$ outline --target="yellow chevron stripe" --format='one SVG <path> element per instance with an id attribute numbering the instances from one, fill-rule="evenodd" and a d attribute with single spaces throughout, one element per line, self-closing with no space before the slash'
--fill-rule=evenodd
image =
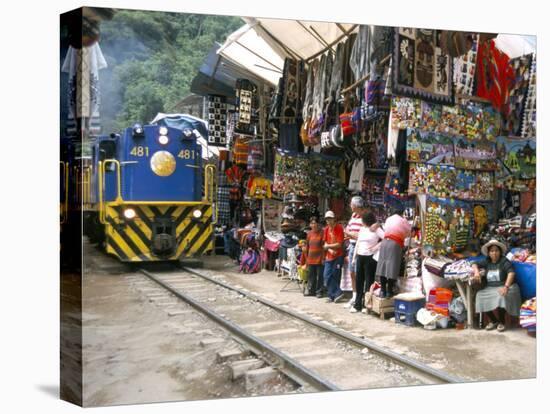
<path id="1" fill-rule="evenodd" d="M 197 252 L 199 248 L 206 239 L 212 235 L 211 231 L 206 230 L 199 238 L 194 244 L 189 251 L 188 254 L 192 254 Z"/>
<path id="2" fill-rule="evenodd" d="M 194 223 L 189 223 L 192 227 L 192 228 L 186 236 L 181 242 L 179 246 L 177 247 L 176 254 L 178 258 L 183 252 L 189 241 L 198 233 L 199 229 L 198 225 Z"/>
<path id="3" fill-rule="evenodd" d="M 131 261 L 142 261 L 139 257 L 134 254 L 132 250 L 126 243 L 110 225 L 107 225 L 107 232 L 112 239 L 116 242 L 121 249 L 126 255 L 129 259 Z M 118 256 L 115 251 L 114 254 Z"/>
<path id="4" fill-rule="evenodd" d="M 146 256 L 148 260 L 154 260 L 154 258 L 150 252 L 150 248 L 146 245 L 145 245 L 137 234 L 128 226 L 125 226 L 125 231 L 128 236 L 134 243 L 138 248 L 142 254 Z M 139 258 L 137 259 L 141 260 L 143 259 Z"/>

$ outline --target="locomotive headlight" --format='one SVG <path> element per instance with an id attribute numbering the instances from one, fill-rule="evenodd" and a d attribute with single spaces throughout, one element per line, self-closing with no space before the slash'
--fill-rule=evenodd
<path id="1" fill-rule="evenodd" d="M 167 127 L 163 126 L 162 125 L 159 129 L 160 136 L 161 135 L 166 135 L 168 134 L 168 130 Z"/>
<path id="2" fill-rule="evenodd" d="M 169 143 L 169 139 L 168 136 L 164 135 L 160 135 L 158 139 L 158 142 L 162 145 L 167 145 Z"/>
<path id="3" fill-rule="evenodd" d="M 136 214 L 135 210 L 131 208 L 128 208 L 123 211 L 123 214 L 125 218 L 131 220 L 131 219 L 135 218 Z"/>
<path id="4" fill-rule="evenodd" d="M 198 209 L 197 209 L 193 211 L 192 214 L 194 218 L 199 219 L 202 215 L 202 211 Z"/>

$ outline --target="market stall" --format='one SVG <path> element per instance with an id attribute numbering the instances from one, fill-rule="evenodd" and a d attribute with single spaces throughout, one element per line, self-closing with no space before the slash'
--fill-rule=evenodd
<path id="1" fill-rule="evenodd" d="M 400 207 L 412 224 L 399 285 L 400 292 L 424 297 L 422 308 L 433 316 L 423 316 L 424 326 L 432 326 L 437 314 L 458 325 L 476 326 L 475 298 L 477 290 L 471 265 L 481 258 L 480 247 L 490 239 L 502 240 L 509 249 L 523 301 L 536 297 L 536 122 L 536 54 L 529 38 L 450 31 L 246 18 L 247 25 L 230 37 L 219 54 L 225 59 L 237 59 L 238 45 L 264 62 L 254 62 L 250 78 L 235 79 L 233 101 L 208 96 L 213 109 L 210 126 L 216 140 L 208 140 L 226 151 L 227 158 L 220 156 L 219 206 L 224 223 L 236 230 L 253 222 L 265 261 L 272 262 L 286 233 L 291 232 L 296 241 L 302 238 L 309 217 L 333 210 L 338 220 L 345 223 L 351 214 L 347 205 L 351 196 L 360 195 L 381 223 L 393 208 Z M 254 219 L 245 224 L 242 219 L 244 210 Z M 529 301 L 526 312 L 533 307 Z"/>

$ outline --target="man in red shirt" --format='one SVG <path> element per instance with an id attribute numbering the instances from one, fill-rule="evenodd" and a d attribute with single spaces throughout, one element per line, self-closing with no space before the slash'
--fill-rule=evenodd
<path id="1" fill-rule="evenodd" d="M 325 214 L 327 225 L 324 229 L 324 243 L 323 248 L 325 252 L 324 277 L 324 284 L 327 289 L 329 302 L 339 302 L 345 297 L 340 287 L 341 272 L 344 260 L 344 252 L 343 248 L 344 238 L 344 230 L 341 224 L 336 223 L 335 214 L 329 210 Z"/>

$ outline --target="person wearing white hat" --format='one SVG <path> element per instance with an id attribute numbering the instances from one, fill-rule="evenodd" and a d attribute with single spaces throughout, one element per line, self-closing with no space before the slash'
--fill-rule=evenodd
<path id="1" fill-rule="evenodd" d="M 495 239 L 494 238 L 481 247 L 481 251 L 483 255 L 487 256 L 487 259 L 480 262 L 472 264 L 474 275 L 473 280 L 481 284 L 482 278 L 486 281 L 486 287 L 478 291 L 476 295 L 476 312 L 482 312 L 489 318 L 490 322 L 484 329 L 491 330 L 496 328 L 500 332 L 505 331 L 505 326 L 504 321 L 505 311 L 514 316 L 518 316 L 521 304 L 521 296 L 519 286 L 514 282 L 515 274 L 512 264 L 505 256 L 507 248 L 505 244 Z M 494 312 L 496 309 L 498 312 L 498 319 Z"/>
<path id="2" fill-rule="evenodd" d="M 328 302 L 338 302 L 345 296 L 340 288 L 341 273 L 344 260 L 344 252 L 343 248 L 344 238 L 344 230 L 341 224 L 337 224 L 334 212 L 329 210 L 325 214 L 325 218 L 327 222 L 327 226 L 325 227 L 323 236 L 324 242 L 323 248 L 325 253 L 325 258 L 323 278 L 325 287 L 327 288 Z"/>

